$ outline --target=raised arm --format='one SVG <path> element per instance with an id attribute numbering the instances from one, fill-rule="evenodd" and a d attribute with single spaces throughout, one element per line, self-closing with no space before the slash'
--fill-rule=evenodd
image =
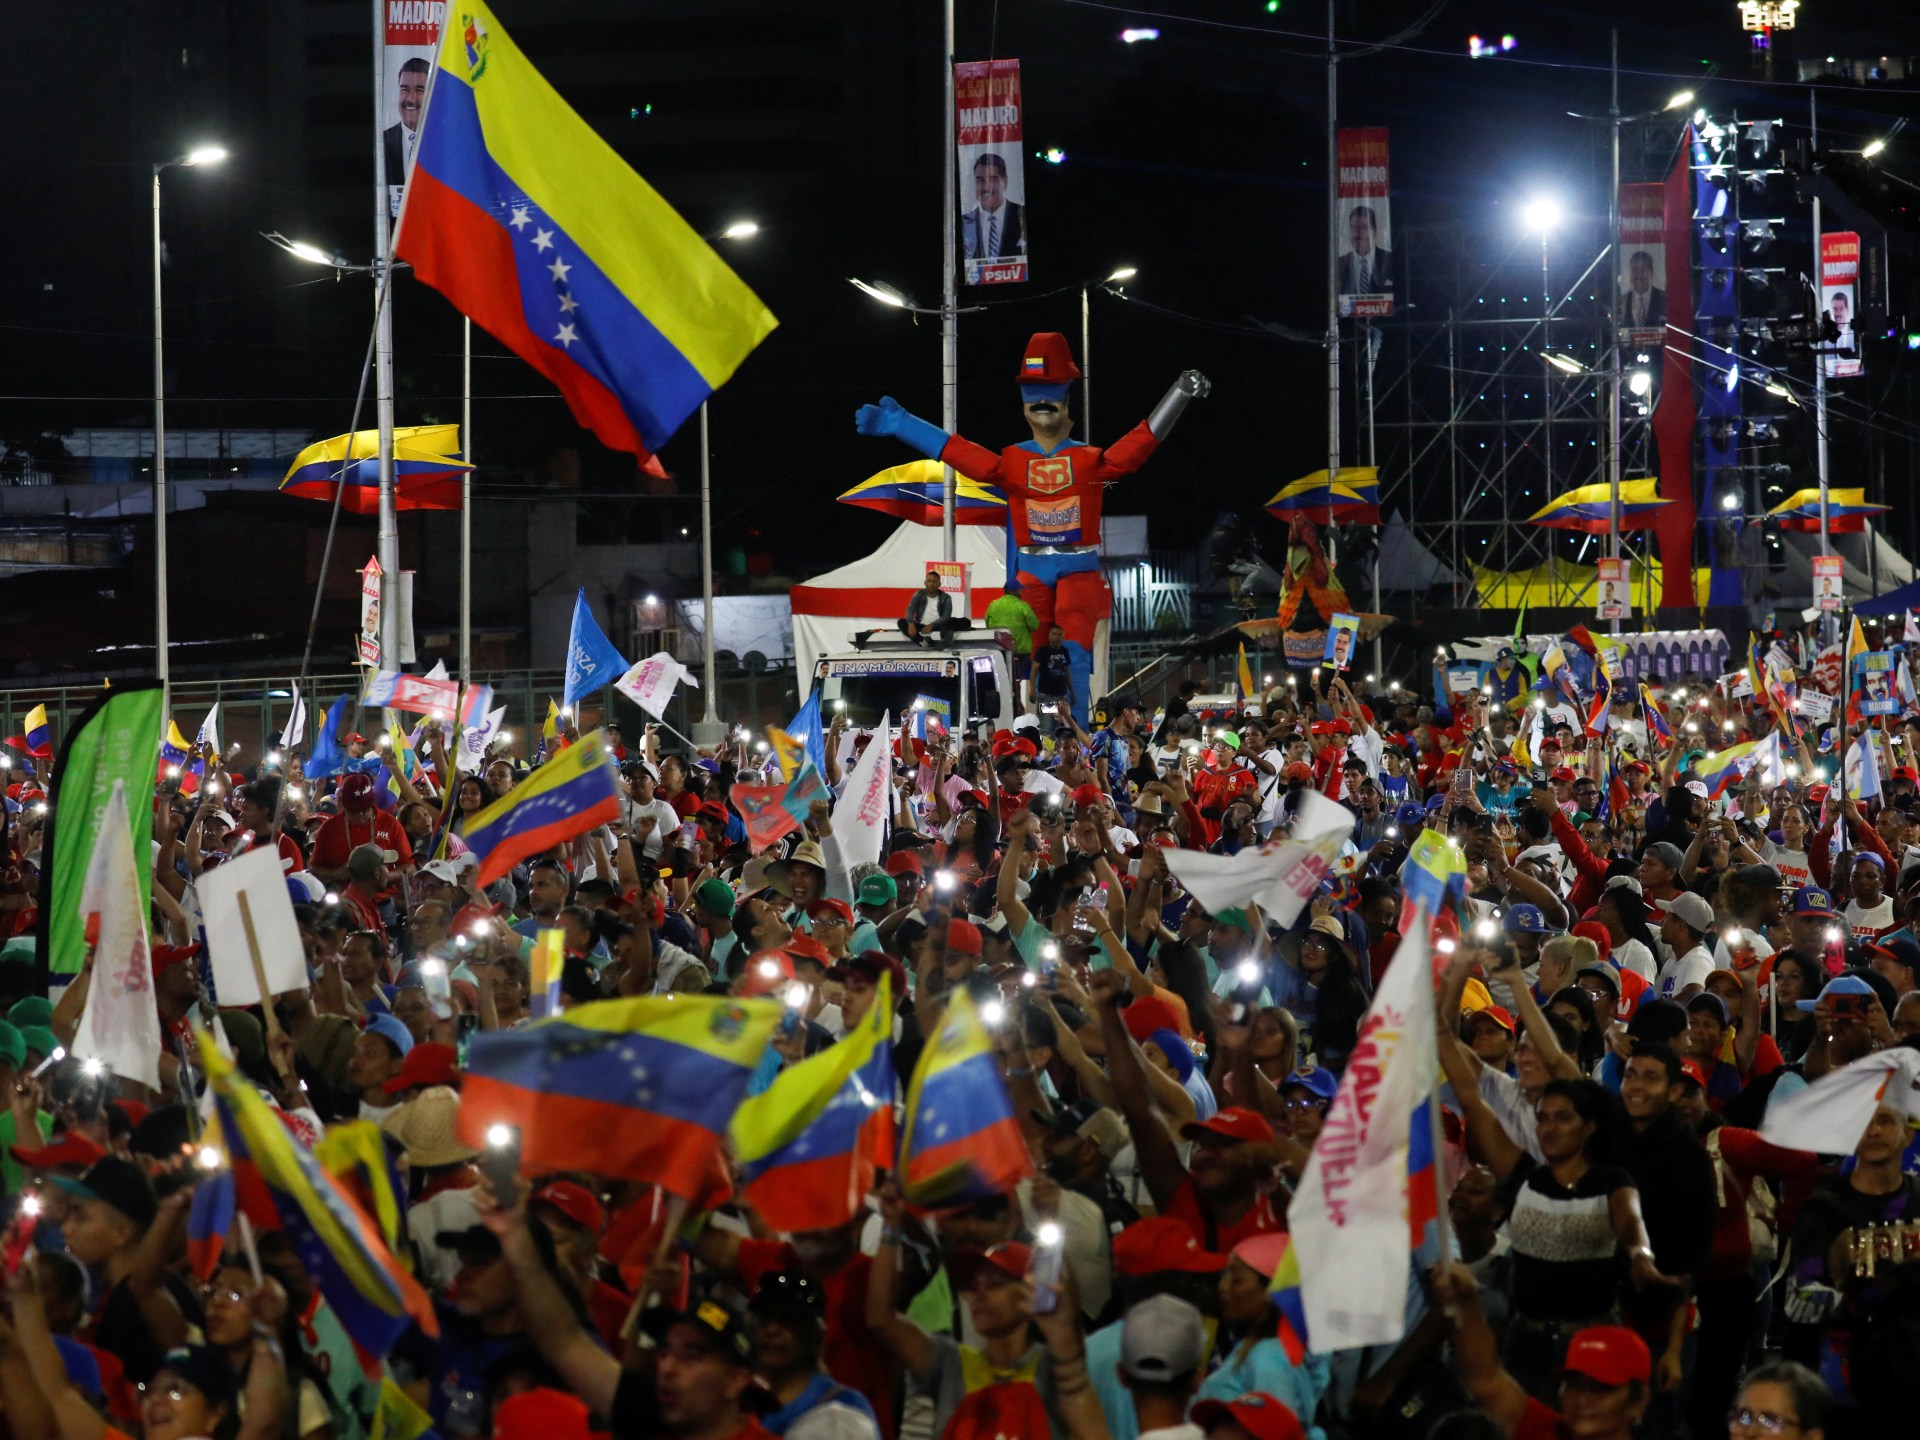
<path id="1" fill-rule="evenodd" d="M 1164 1211 L 1188 1177 L 1173 1139 L 1155 1113 L 1143 1063 L 1122 1020 L 1118 999 L 1124 982 L 1111 970 L 1092 975 L 1092 1000 L 1098 1013 L 1110 1077 L 1121 1112 L 1134 1141 L 1138 1168 L 1158 1209 Z"/>
<path id="2" fill-rule="evenodd" d="M 1521 965 L 1510 962 L 1492 972 L 1492 977 L 1502 982 L 1514 996 L 1524 1031 L 1534 1050 L 1553 1078 L 1573 1080 L 1583 1078 L 1577 1061 L 1562 1050 L 1552 1029 L 1534 997 Z M 1495 952 L 1482 952 L 1490 956 Z"/>
<path id="3" fill-rule="evenodd" d="M 1498 1342 L 1481 1309 L 1478 1288 L 1470 1272 L 1456 1263 L 1444 1262 L 1434 1269 L 1434 1290 L 1453 1322 L 1455 1356 L 1460 1376 L 1475 1402 L 1511 1437 L 1527 1415 L 1529 1399 L 1525 1390 L 1500 1363 Z"/>
<path id="4" fill-rule="evenodd" d="M 889 1179 L 876 1192 L 882 1223 L 878 1246 L 871 1261 L 865 1304 L 865 1319 L 868 1329 L 914 1378 L 926 1377 L 934 1366 L 934 1348 L 925 1330 L 897 1311 L 895 1294 L 906 1205 L 897 1184 Z"/>
<path id="5" fill-rule="evenodd" d="M 580 1397 L 596 1414 L 610 1415 L 623 1368 L 584 1331 L 560 1286 L 543 1262 L 527 1228 L 524 1188 L 513 1210 L 502 1210 L 484 1185 L 474 1192 L 481 1222 L 499 1238 L 503 1254 L 513 1272 L 525 1321 L 524 1335 L 531 1338 L 571 1391 Z"/>

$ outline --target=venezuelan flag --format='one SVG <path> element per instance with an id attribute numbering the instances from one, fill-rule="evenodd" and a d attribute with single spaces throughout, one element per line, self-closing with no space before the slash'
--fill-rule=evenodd
<path id="1" fill-rule="evenodd" d="M 943 524 L 944 470 L 937 460 L 918 459 L 884 470 L 838 496 L 838 502 L 869 509 L 928 526 Z M 955 474 L 954 516 L 957 525 L 1003 525 L 1007 517 L 1007 502 L 1004 492 L 992 486 Z"/>
<path id="2" fill-rule="evenodd" d="M 894 1014 L 889 980 L 883 975 L 874 1004 L 858 1030 L 834 1046 L 782 1072 L 767 1091 L 746 1101 L 734 1117 L 730 1133 L 745 1196 L 769 1227 L 784 1232 L 828 1229 L 844 1224 L 862 1211 L 879 1167 L 891 1167 L 894 1136 L 892 1038 Z"/>
<path id="3" fill-rule="evenodd" d="M 50 726 L 44 705 L 36 705 L 27 713 L 24 736 L 7 737 L 5 744 L 37 758 L 53 758 Z"/>
<path id="4" fill-rule="evenodd" d="M 314 1149 L 315 1158 L 377 1223 L 382 1236 L 397 1261 L 410 1270 L 410 1253 L 404 1228 L 406 1191 L 395 1168 L 395 1155 L 388 1149 L 378 1126 L 369 1120 L 331 1124 Z"/>
<path id="5" fill-rule="evenodd" d="M 1643 682 L 1638 686 L 1644 718 L 1649 735 L 1650 742 L 1656 739 L 1668 745 L 1673 743 L 1674 735 L 1666 715 L 1652 694 L 1647 684 Z"/>
<path id="6" fill-rule="evenodd" d="M 1422 830 L 1407 853 L 1406 863 L 1400 867 L 1400 884 L 1409 905 L 1416 905 L 1434 916 L 1449 899 L 1465 900 L 1467 891 L 1467 856 L 1459 847 L 1442 839 L 1439 830 Z"/>
<path id="7" fill-rule="evenodd" d="M 557 702 L 550 697 L 548 710 L 541 726 L 541 751 L 543 755 L 560 748 L 560 712 Z"/>
<path id="8" fill-rule="evenodd" d="M 1290 1237 L 1270 1280 L 1271 1298 L 1279 1313 L 1277 1336 L 1293 1365 L 1300 1366 L 1305 1362 L 1309 1347 L 1307 1341 L 1308 1329 L 1297 1253 Z"/>
<path id="9" fill-rule="evenodd" d="M 507 873 L 522 859 L 536 855 L 584 831 L 617 818 L 619 811 L 617 776 L 599 730 L 551 756 L 528 779 L 473 817 L 462 836 L 470 851 L 480 858 L 474 885 L 484 887 Z"/>
<path id="10" fill-rule="evenodd" d="M 431 1440 L 434 1435 L 432 1419 L 390 1375 L 382 1375 L 376 1408 L 369 1433 L 369 1440 Z"/>
<path id="11" fill-rule="evenodd" d="M 608 446 L 648 460 L 777 324 L 772 315 L 692 228 L 562 100 L 513 42 L 487 5 L 473 0 L 449 13 L 396 242 L 396 254 L 414 265 L 417 275 L 561 389 L 576 419 Z"/>
<path id="12" fill-rule="evenodd" d="M 1594 696 L 1587 713 L 1584 729 L 1587 736 L 1596 737 L 1604 735 L 1610 726 L 1610 715 L 1612 680 L 1606 661 L 1603 657 L 1596 665 L 1594 673 Z"/>
<path id="13" fill-rule="evenodd" d="M 778 1000 L 667 996 L 593 1002 L 514 1030 L 481 1033 L 473 1039 L 459 1117 L 459 1132 L 469 1145 L 482 1144 L 489 1126 L 498 1123 L 520 1126 L 522 1167 L 529 1173 L 576 1169 L 655 1184 L 690 1199 L 708 1188 L 712 1164 L 784 1008 Z"/>
<path id="14" fill-rule="evenodd" d="M 964 991 L 955 991 L 936 1032 L 924 1050 L 909 1087 L 899 1165 L 906 1201 L 920 1209 L 954 1207 L 1010 1191 L 1033 1172 L 1029 1153 L 1019 1130 L 990 1039 Z"/>
<path id="15" fill-rule="evenodd" d="M 378 1226 L 348 1195 L 313 1155 L 299 1145 L 257 1092 L 204 1032 L 200 1038 L 202 1065 L 214 1092 L 215 1110 L 233 1173 L 239 1208 L 255 1222 L 282 1229 L 354 1341 L 375 1354 L 385 1353 L 413 1323 L 431 1336 L 438 1336 L 438 1321 L 431 1300 L 384 1244 Z"/>
<path id="16" fill-rule="evenodd" d="M 1759 751 L 1759 742 L 1744 742 L 1705 757 L 1698 762 L 1702 778 L 1708 789 L 1709 798 L 1716 799 L 1735 783 Z"/>
<path id="17" fill-rule="evenodd" d="M 1251 668 L 1243 641 L 1238 647 L 1237 676 L 1243 702 L 1250 701 L 1255 693 Z"/>
<path id="18" fill-rule="evenodd" d="M 1869 516 L 1890 512 L 1891 506 L 1866 503 L 1863 488 L 1830 487 L 1828 491 L 1827 517 L 1829 534 L 1863 533 Z M 1803 532 L 1817 532 L 1820 528 L 1820 503 L 1818 487 L 1811 487 L 1797 491 L 1753 523 L 1758 524 L 1766 520 L 1776 521 L 1782 529 Z"/>
<path id="19" fill-rule="evenodd" d="M 1595 535 L 1608 533 L 1611 527 L 1612 493 L 1609 481 L 1577 487 L 1557 497 L 1528 518 L 1528 523 Z M 1658 480 L 1643 479 L 1623 482 L 1620 487 L 1621 528 L 1623 532 L 1648 528 L 1657 523 L 1660 510 L 1676 501 L 1658 497 Z"/>
<path id="20" fill-rule="evenodd" d="M 782 781 L 789 782 L 793 780 L 806 756 L 806 746 L 802 740 L 776 726 L 768 725 L 765 730 L 771 754 L 778 766 Z"/>
<path id="21" fill-rule="evenodd" d="M 532 948 L 529 968 L 528 999 L 530 1013 L 536 1020 L 560 1013 L 559 997 L 565 959 L 565 931 L 555 928 L 543 928 L 538 931 Z"/>
<path id="22" fill-rule="evenodd" d="M 220 1156 L 220 1168 L 195 1187 L 187 1221 L 187 1248 L 190 1267 L 197 1278 L 205 1282 L 217 1270 L 227 1234 L 232 1226 L 237 1206 L 235 1177 L 217 1113 L 209 1118 L 201 1134 L 200 1145 L 203 1152 L 210 1150 Z"/>
<path id="23" fill-rule="evenodd" d="M 377 515 L 379 503 L 379 431 L 366 429 L 316 442 L 297 453 L 280 487 L 282 494 L 330 502 L 339 490 L 341 509 L 359 515 Z M 453 457 L 461 450 L 458 425 L 397 427 L 393 430 L 394 450 L 395 504 L 398 510 L 460 510 L 463 474 L 473 467 Z"/>
<path id="24" fill-rule="evenodd" d="M 1577 707 L 1580 702 L 1577 684 L 1571 667 L 1559 642 L 1553 642 L 1546 651 L 1542 661 L 1542 666 L 1547 680 L 1569 704 Z"/>

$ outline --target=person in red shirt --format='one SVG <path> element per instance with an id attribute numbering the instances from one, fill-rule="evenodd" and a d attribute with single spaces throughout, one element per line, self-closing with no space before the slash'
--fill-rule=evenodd
<path id="1" fill-rule="evenodd" d="M 1651 1357 L 1644 1341 L 1630 1329 L 1612 1325 L 1591 1326 L 1577 1332 L 1569 1342 L 1561 1375 L 1561 1408 L 1558 1412 L 1532 1398 L 1500 1362 L 1498 1343 L 1481 1309 L 1478 1288 L 1470 1272 L 1456 1263 L 1443 1263 L 1434 1270 L 1435 1296 L 1453 1320 L 1455 1351 L 1459 1373 L 1474 1401 L 1514 1440 L 1630 1440 L 1650 1401 Z"/>
<path id="2" fill-rule="evenodd" d="M 238 791 L 240 824 L 250 835 L 242 853 L 253 848 L 277 843 L 284 873 L 293 873 L 305 869 L 304 856 L 290 836 L 276 830 L 282 782 L 278 777 L 266 776 L 244 785 Z"/>
<path id="3" fill-rule="evenodd" d="M 341 811 L 324 822 L 315 840 L 310 869 L 327 885 L 338 889 L 348 881 L 348 860 L 354 848 L 372 843 L 394 853 L 402 872 L 411 872 L 414 854 L 404 829 L 394 816 L 376 809 L 372 777 L 357 773 L 344 776 L 337 791 Z"/>

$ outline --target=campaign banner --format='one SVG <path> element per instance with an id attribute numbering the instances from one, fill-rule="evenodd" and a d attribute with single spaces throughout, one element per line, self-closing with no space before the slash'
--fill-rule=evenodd
<path id="1" fill-rule="evenodd" d="M 1813 596 L 1816 608 L 1821 611 L 1838 611 L 1844 604 L 1843 584 L 1843 558 L 1837 555 L 1813 556 L 1811 560 Z"/>
<path id="2" fill-rule="evenodd" d="M 1351 666 L 1356 646 L 1359 617 L 1353 614 L 1337 613 L 1330 618 L 1326 643 L 1322 661 L 1323 667 L 1340 672 L 1346 672 Z"/>
<path id="3" fill-rule="evenodd" d="M 1903 708 L 1895 673 L 1901 657 L 1893 651 L 1875 651 L 1856 656 L 1854 660 L 1853 687 L 1859 714 L 1868 717 L 1899 714 Z"/>
<path id="4" fill-rule="evenodd" d="M 1833 697 L 1819 691 L 1809 690 L 1800 692 L 1796 701 L 1796 713 L 1802 718 L 1817 724 L 1825 724 L 1831 717 L 1835 702 Z"/>
<path id="5" fill-rule="evenodd" d="M 1022 102 L 1019 60 L 1005 59 L 985 62 L 965 62 L 954 65 L 956 117 L 957 235 L 965 285 L 982 285 L 1025 282 L 1028 278 L 1028 239 L 1022 139 Z"/>
<path id="6" fill-rule="evenodd" d="M 403 672 L 382 670 L 370 678 L 361 702 L 365 708 L 388 708 L 427 715 L 442 720 L 452 720 L 459 709 L 459 686 L 454 680 L 412 675 Z"/>
<path id="7" fill-rule="evenodd" d="M 399 610 L 399 657 L 382 657 L 380 641 L 381 578 L 383 573 L 376 557 L 371 557 L 361 572 L 360 627 L 356 639 L 356 663 L 360 666 L 377 670 L 385 663 L 413 663 L 416 659 L 411 614 L 413 572 L 401 571 L 394 589 Z"/>
<path id="8" fill-rule="evenodd" d="M 1336 140 L 1337 196 L 1334 220 L 1340 238 L 1336 264 L 1340 315 L 1350 317 L 1384 317 L 1393 314 L 1397 272 L 1392 252 L 1388 182 L 1388 132 L 1385 128 L 1339 129 Z"/>
<path id="9" fill-rule="evenodd" d="M 1863 367 L 1854 324 L 1860 265 L 1861 243 L 1857 232 L 1831 232 L 1820 236 L 1821 282 L 1818 307 L 1829 316 L 1840 331 L 1838 339 L 1819 352 L 1821 366 L 1828 378 L 1848 378 L 1862 375 Z"/>
<path id="10" fill-rule="evenodd" d="M 1622 185 L 1619 194 L 1620 238 L 1621 256 L 1616 275 L 1617 304 L 1616 315 L 1622 346 L 1654 350 L 1663 344 L 1667 315 L 1666 250 L 1664 224 L 1664 184 L 1654 183 Z"/>
<path id="11" fill-rule="evenodd" d="M 417 145 L 439 33 L 447 8 L 446 0 L 386 0 L 382 24 L 381 115 L 384 123 L 381 140 L 390 216 L 397 217 Z"/>
<path id="12" fill-rule="evenodd" d="M 1598 591 L 1597 618 L 1605 620 L 1622 619 L 1631 616 L 1631 585 L 1630 562 L 1625 559 L 1604 558 L 1597 561 Z"/>

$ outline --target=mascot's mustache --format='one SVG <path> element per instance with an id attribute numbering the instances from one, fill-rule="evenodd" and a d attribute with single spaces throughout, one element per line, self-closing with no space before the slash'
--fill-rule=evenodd
<path id="1" fill-rule="evenodd" d="M 1051 402 L 1034 402 L 1029 408 L 1036 415 L 1051 417 L 1059 413 L 1058 407 Z"/>

